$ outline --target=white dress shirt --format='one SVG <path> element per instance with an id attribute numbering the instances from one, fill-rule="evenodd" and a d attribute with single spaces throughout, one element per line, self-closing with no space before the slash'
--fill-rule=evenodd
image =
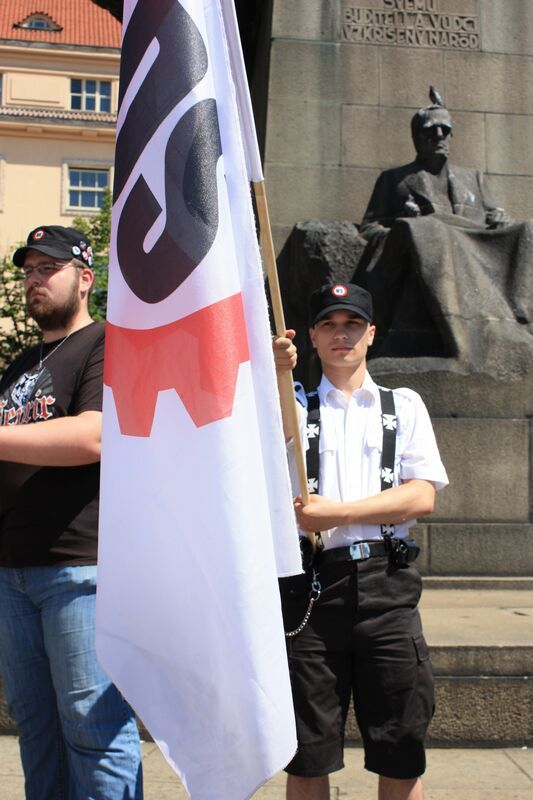
<path id="1" fill-rule="evenodd" d="M 358 500 L 381 492 L 381 460 L 383 435 L 379 389 L 367 371 L 361 388 L 355 391 L 349 399 L 324 376 L 318 388 L 320 404 L 319 475 L 319 494 L 331 500 L 342 502 Z M 393 486 L 410 479 L 424 479 L 432 482 L 438 491 L 448 484 L 445 468 L 441 461 L 431 422 L 426 407 L 418 394 L 407 388 L 394 389 L 394 397 L 397 420 L 396 450 Z M 343 525 L 321 533 L 325 549 L 348 545 L 356 541 L 381 539 L 380 525 Z M 288 452 L 291 477 L 295 494 L 299 494 L 293 443 L 288 442 Z M 395 526 L 395 535 L 404 538 L 416 520 L 409 520 Z M 306 422 L 307 410 L 299 405 L 300 413 L 301 435 L 307 448 Z M 306 406 L 306 399 L 302 391 L 297 398 Z"/>

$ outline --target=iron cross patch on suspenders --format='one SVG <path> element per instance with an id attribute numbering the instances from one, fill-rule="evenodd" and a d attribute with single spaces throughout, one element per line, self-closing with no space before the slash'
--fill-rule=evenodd
<path id="1" fill-rule="evenodd" d="M 383 438 L 381 466 L 381 491 L 393 487 L 396 445 L 397 419 L 395 408 L 394 397 L 392 390 L 379 387 L 381 410 L 381 417 Z M 309 494 L 319 493 L 319 444 L 320 422 L 320 405 L 318 391 L 307 393 L 308 407 L 307 427 L 308 449 L 306 455 Z M 394 536 L 395 526 L 391 525 L 381 525 L 381 532 L 384 539 Z"/>
<path id="2" fill-rule="evenodd" d="M 393 486 L 396 445 L 397 419 L 395 411 L 394 396 L 392 391 L 379 387 L 381 407 L 381 416 L 383 437 L 381 471 L 381 492 Z M 385 541 L 394 536 L 395 528 L 393 524 L 381 525 L 381 533 Z"/>

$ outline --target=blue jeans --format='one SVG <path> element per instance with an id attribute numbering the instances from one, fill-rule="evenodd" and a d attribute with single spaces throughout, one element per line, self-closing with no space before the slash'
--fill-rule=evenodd
<path id="1" fill-rule="evenodd" d="M 139 738 L 133 711 L 97 663 L 94 646 L 96 566 L 51 567 L 0 568 L 0 666 L 8 710 L 18 726 L 27 800 L 142 800 L 142 772 Z"/>

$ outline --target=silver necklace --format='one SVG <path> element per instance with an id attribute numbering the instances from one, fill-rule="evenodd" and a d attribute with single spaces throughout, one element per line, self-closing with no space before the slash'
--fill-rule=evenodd
<path id="1" fill-rule="evenodd" d="M 40 346 L 40 353 L 38 370 L 38 374 L 40 374 L 43 365 L 67 340 L 74 331 L 71 331 L 43 358 L 43 348 L 45 342 L 41 341 Z"/>

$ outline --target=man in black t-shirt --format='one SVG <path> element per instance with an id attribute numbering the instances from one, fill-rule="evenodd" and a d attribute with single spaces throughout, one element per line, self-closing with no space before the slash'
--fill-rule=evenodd
<path id="1" fill-rule="evenodd" d="M 87 303 L 93 285 L 92 250 L 86 237 L 75 229 L 44 225 L 29 233 L 27 245 L 16 250 L 12 260 L 21 270 L 28 311 L 42 331 L 42 342 L 24 352 L 7 370 L 0 383 L 0 667 L 8 709 L 18 725 L 27 799 L 34 800 L 56 797 L 102 800 L 139 800 L 143 797 L 139 739 L 133 712 L 96 662 L 94 638 L 100 444 L 101 436 L 104 326 L 91 320 Z"/>

